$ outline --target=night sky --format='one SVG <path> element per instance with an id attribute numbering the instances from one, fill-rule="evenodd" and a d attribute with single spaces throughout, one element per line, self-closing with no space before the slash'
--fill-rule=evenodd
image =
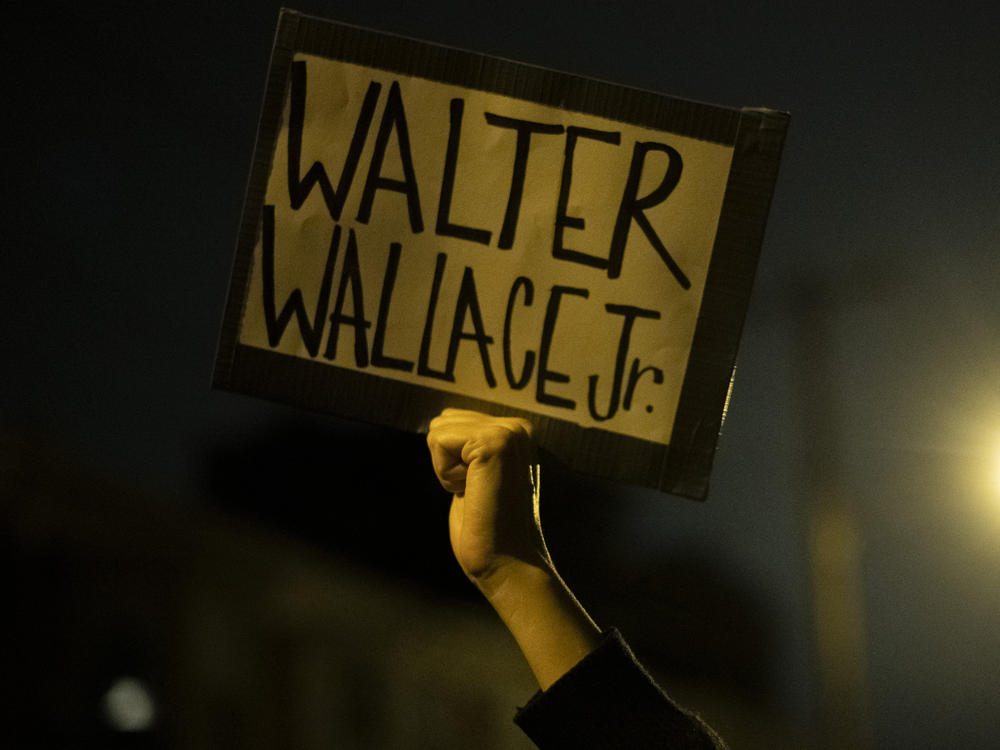
<path id="1" fill-rule="evenodd" d="M 681 549 L 713 562 L 766 605 L 774 625 L 774 698 L 786 714 L 807 725 L 816 719 L 818 700 L 807 552 L 808 509 L 819 477 L 842 497 L 858 522 L 871 713 L 877 747 L 995 747 L 1000 735 L 1000 635 L 1000 174 L 1000 65 L 995 4 L 746 4 L 567 1 L 518 3 L 373 1 L 365 4 L 299 3 L 296 9 L 343 21 L 692 99 L 731 106 L 766 106 L 791 112 L 791 123 L 740 353 L 735 387 L 707 503 L 700 504 L 651 491 L 594 483 L 614 504 L 588 516 L 602 523 L 593 533 L 624 568 L 657 564 Z M 2 268 L 0 431 L 47 445 L 66 459 L 165 504 L 212 503 L 210 459 L 289 423 L 377 443 L 390 432 L 286 408 L 209 387 L 278 3 L 35 3 L 4 25 L 8 136 L 3 146 L 7 194 Z"/>

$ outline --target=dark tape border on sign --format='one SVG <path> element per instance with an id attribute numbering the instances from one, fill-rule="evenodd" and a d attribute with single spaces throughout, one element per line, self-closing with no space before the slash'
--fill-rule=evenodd
<path id="1" fill-rule="evenodd" d="M 302 52 L 327 58 L 511 97 L 695 138 L 729 146 L 735 143 L 740 114 L 738 110 L 671 97 L 648 91 L 586 78 L 527 64 L 329 21 L 285 9 L 278 25 L 288 25 L 287 37 L 279 31 L 279 39 L 289 41 L 289 53 Z"/>
<path id="2" fill-rule="evenodd" d="M 627 475 L 638 484 L 657 488 L 667 446 L 602 430 L 583 428 L 572 423 L 490 401 L 408 383 L 277 352 L 240 344 L 234 350 L 234 366 L 225 387 L 242 393 L 287 403 L 317 411 L 396 427 L 415 432 L 426 432 L 431 419 L 446 407 L 476 410 L 500 416 L 519 416 L 531 420 L 538 442 L 568 465 L 591 474 L 613 478 Z M 612 445 L 623 452 L 611 452 Z"/>

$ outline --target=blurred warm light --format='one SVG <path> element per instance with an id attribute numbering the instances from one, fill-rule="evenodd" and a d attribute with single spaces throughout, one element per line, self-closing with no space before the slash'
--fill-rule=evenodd
<path id="1" fill-rule="evenodd" d="M 969 444 L 964 456 L 958 459 L 955 464 L 963 479 L 964 486 L 986 506 L 982 509 L 1000 520 L 1000 483 L 1000 431 L 994 418 L 989 426 L 981 425 L 978 430 L 972 431 L 969 436 Z"/>
<path id="2" fill-rule="evenodd" d="M 993 488 L 998 495 L 1000 495 L 1000 439 L 997 439 L 994 447 L 992 460 L 993 480 Z"/>
<path id="3" fill-rule="evenodd" d="M 988 439 L 984 440 L 984 447 L 980 450 L 979 477 L 977 483 L 979 490 L 980 501 L 986 514 L 993 519 L 994 523 L 987 525 L 995 531 L 997 523 L 1000 523 L 1000 430 L 996 430 Z"/>
<path id="4" fill-rule="evenodd" d="M 992 500 L 997 499 L 1000 494 L 1000 429 L 981 432 L 979 436 L 980 448 L 978 452 L 979 474 L 977 482 L 981 491 L 985 490 L 986 495 Z"/>
<path id="5" fill-rule="evenodd" d="M 102 706 L 105 720 L 115 730 L 123 732 L 141 732 L 151 729 L 156 720 L 156 706 L 151 692 L 145 682 L 132 677 L 119 677 L 112 685 L 102 699 Z"/>

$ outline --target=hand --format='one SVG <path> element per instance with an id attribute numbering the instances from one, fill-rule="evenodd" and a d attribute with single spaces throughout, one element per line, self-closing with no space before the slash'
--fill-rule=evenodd
<path id="1" fill-rule="evenodd" d="M 487 595 L 513 566 L 526 565 L 548 570 L 552 567 L 539 524 L 537 497 L 531 478 L 535 459 L 530 422 L 517 418 L 500 418 L 470 411 L 447 409 L 431 422 L 428 441 L 434 469 L 443 487 L 453 494 L 449 517 L 450 538 L 454 555 L 465 573 Z"/>

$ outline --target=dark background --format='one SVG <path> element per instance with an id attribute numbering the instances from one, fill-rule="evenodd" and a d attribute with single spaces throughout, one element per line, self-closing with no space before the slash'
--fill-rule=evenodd
<path id="1" fill-rule="evenodd" d="M 995 747 L 1000 738 L 1000 636 L 1000 199 L 1000 55 L 996 47 L 997 11 L 992 3 L 859 5 L 553 2 L 298 3 L 297 9 L 352 23 L 731 107 L 760 104 L 793 113 L 741 351 L 736 383 L 707 504 L 574 476 L 555 467 L 546 476 L 547 517 L 557 563 L 602 624 L 619 624 L 658 671 L 744 695 L 766 723 L 794 727 L 812 742 L 845 715 L 875 747 Z M 41 572 L 18 509 L 57 465 L 75 476 L 50 493 L 71 499 L 79 485 L 117 488 L 124 508 L 171 509 L 197 526 L 202 510 L 296 540 L 324 555 L 369 567 L 388 580 L 446 603 L 471 597 L 449 557 L 443 529 L 445 500 L 434 487 L 420 437 L 313 415 L 208 388 L 278 4 L 248 3 L 35 3 L 5 20 L 5 199 L 2 266 L 0 431 L 9 450 L 5 534 L 16 585 L 14 634 L 34 645 L 54 637 L 53 654 L 83 653 L 93 645 L 67 634 L 59 597 L 73 596 L 86 611 L 88 595 Z M 835 703 L 820 648 L 829 578 L 817 572 L 816 525 L 828 510 L 841 521 L 841 615 L 862 634 L 847 709 Z M 47 720 L 28 686 L 22 726 L 83 726 L 85 709 Z M 44 680 L 47 660 L 8 646 L 21 678 Z M 106 509 L 87 523 L 114 528 L 118 512 Z M 73 703 L 90 688 L 83 668 Z"/>

